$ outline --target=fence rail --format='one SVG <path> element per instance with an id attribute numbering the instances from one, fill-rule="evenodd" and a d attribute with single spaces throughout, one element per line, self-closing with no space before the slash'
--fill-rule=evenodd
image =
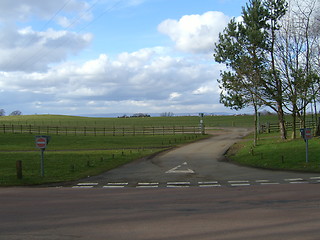
<path id="1" fill-rule="evenodd" d="M 279 124 L 277 123 L 268 123 L 260 125 L 260 131 L 263 132 L 269 133 L 274 132 L 279 132 L 280 130 Z M 305 125 L 307 128 L 311 128 L 315 129 L 316 127 L 316 122 L 314 121 L 306 121 Z M 293 126 L 293 123 L 291 122 L 286 122 L 285 125 L 287 130 L 291 130 Z M 301 124 L 301 122 L 296 122 L 296 130 L 298 130 L 303 127 Z"/>
<path id="2" fill-rule="evenodd" d="M 66 135 L 99 136 L 125 136 L 148 135 L 164 135 L 187 134 L 201 134 L 201 128 L 194 126 L 175 126 L 167 127 L 169 126 L 157 127 L 99 127 L 75 127 L 53 126 L 19 125 L 9 124 L 11 125 L 2 124 L 0 127 L 0 134 L 13 133 L 20 133 L 41 134 L 45 134 Z"/>

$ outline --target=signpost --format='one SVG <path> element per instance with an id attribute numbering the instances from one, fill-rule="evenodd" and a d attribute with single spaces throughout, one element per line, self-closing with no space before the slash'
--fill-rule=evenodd
<path id="1" fill-rule="evenodd" d="M 302 128 L 304 129 L 300 129 L 301 136 L 303 137 L 306 144 L 306 163 L 310 162 L 309 161 L 308 156 L 308 140 L 311 139 L 312 139 L 312 129 L 310 128 Z"/>
<path id="2" fill-rule="evenodd" d="M 44 153 L 46 146 L 47 148 L 47 144 L 48 144 L 51 137 L 49 136 L 36 136 L 35 139 L 36 147 L 40 149 L 41 151 L 41 159 L 40 166 L 41 172 L 41 176 L 44 177 Z"/>
<path id="3" fill-rule="evenodd" d="M 200 124 L 201 134 L 204 135 L 205 133 L 204 125 L 203 121 L 204 113 L 199 113 L 200 120 Z"/>

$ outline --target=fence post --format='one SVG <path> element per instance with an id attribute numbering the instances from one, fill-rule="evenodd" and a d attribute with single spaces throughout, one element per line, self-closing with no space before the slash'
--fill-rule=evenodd
<path id="1" fill-rule="evenodd" d="M 22 162 L 23 161 L 20 160 L 16 161 L 16 165 L 17 177 L 18 179 L 22 179 Z"/>

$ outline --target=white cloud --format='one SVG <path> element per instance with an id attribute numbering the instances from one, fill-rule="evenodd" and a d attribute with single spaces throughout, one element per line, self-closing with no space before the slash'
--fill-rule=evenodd
<path id="1" fill-rule="evenodd" d="M 203 64 L 181 57 L 170 57 L 155 49 L 151 48 L 129 53 L 122 53 L 113 59 L 102 53 L 98 58 L 87 61 L 80 65 L 73 63 L 66 63 L 52 67 L 48 72 L 23 74 L 18 72 L 4 73 L 0 79 L 0 84 L 5 92 L 20 91 L 25 91 L 22 95 L 33 96 L 32 103 L 39 110 L 53 112 L 59 107 L 60 113 L 72 111 L 88 111 L 82 110 L 85 105 L 92 111 L 110 111 L 112 106 L 116 112 L 155 112 L 170 111 L 174 112 L 181 111 L 184 105 L 185 111 L 191 106 L 209 103 L 216 101 L 211 89 L 215 87 L 210 83 L 215 81 L 219 74 L 220 65 Z M 24 105 L 31 101 L 27 100 Z M 128 111 L 124 111 L 126 106 Z"/>
<path id="2" fill-rule="evenodd" d="M 57 0 L 53 1 L 35 0 L 27 0 L 29 1 L 21 0 L 0 0 L 0 22 L 9 22 L 16 21 L 25 22 L 29 20 L 34 16 L 41 19 L 49 21 L 60 9 L 63 14 L 67 15 L 72 18 L 82 19 L 84 18 L 88 21 L 88 15 L 90 15 L 90 11 L 88 11 L 89 5 L 86 1 L 78 0 Z"/>
<path id="3" fill-rule="evenodd" d="M 227 25 L 231 18 L 227 16 L 222 13 L 223 12 L 210 11 L 200 15 L 186 15 L 178 20 L 168 19 L 162 22 L 158 27 L 158 31 L 169 36 L 171 40 L 175 42 L 177 49 L 186 52 L 199 53 L 208 52 L 212 52 L 213 47 L 218 38 L 219 34 Z"/>
<path id="4" fill-rule="evenodd" d="M 54 1 L 32 0 L 27 1 L 23 0 L 7 1 L 0 1 L 0 97 L 1 107 L 10 112 L 9 108 L 14 103 L 14 110 L 18 109 L 25 113 L 32 114 L 35 110 L 39 113 L 80 114 L 115 112 L 144 112 L 148 113 L 159 112 L 189 112 L 210 109 L 218 111 L 217 106 L 221 108 L 217 94 L 219 90 L 215 82 L 219 75 L 219 71 L 223 66 L 214 64 L 213 59 L 206 59 L 201 53 L 210 52 L 220 31 L 229 18 L 220 12 L 208 12 L 202 15 L 187 15 L 178 20 L 166 20 L 159 25 L 158 30 L 167 35 L 175 42 L 177 48 L 185 52 L 196 53 L 186 56 L 168 47 L 160 46 L 140 49 L 132 52 L 123 52 L 114 57 L 102 52 L 95 58 L 73 62 L 67 59 L 70 54 L 77 54 L 87 48 L 92 41 L 94 35 L 90 33 L 82 33 L 60 28 L 70 26 L 75 16 L 90 19 L 90 11 L 86 12 L 88 8 L 88 4 L 81 0 L 60 0 Z M 59 26 L 52 24 L 44 30 L 38 30 L 40 26 L 27 25 L 34 18 L 48 20 L 64 3 L 68 3 L 63 13 L 55 18 Z M 119 4 L 118 8 L 140 5 L 144 0 L 131 0 Z M 109 1 L 104 4 L 113 6 L 115 2 Z"/>
<path id="5" fill-rule="evenodd" d="M 181 94 L 177 92 L 174 92 L 170 94 L 169 99 L 169 100 L 173 100 L 180 97 L 181 95 Z"/>
<path id="6" fill-rule="evenodd" d="M 47 71 L 49 64 L 60 62 L 66 59 L 68 55 L 78 53 L 88 46 L 92 39 L 92 34 L 79 33 L 70 31 L 70 28 L 59 30 L 53 29 L 53 27 L 60 28 L 53 23 L 57 22 L 65 27 L 72 22 L 73 26 L 83 21 L 90 20 L 90 10 L 89 5 L 86 1 L 80 0 L 58 0 L 54 1 L 32 0 L 17 0 L 13 1 L 9 0 L 0 0 L 0 71 L 24 71 L 28 72 L 35 71 Z M 34 28 L 32 25 L 36 20 L 38 23 Z"/>
<path id="7" fill-rule="evenodd" d="M 81 34 L 65 31 L 58 31 L 51 29 L 45 31 L 39 32 L 34 31 L 30 26 L 26 28 L 18 29 L 0 29 L 0 69 L 3 71 L 24 71 L 28 72 L 35 71 L 45 71 L 48 67 L 49 64 L 59 62 L 66 59 L 69 54 L 75 54 L 87 47 L 92 39 L 92 34 Z"/>

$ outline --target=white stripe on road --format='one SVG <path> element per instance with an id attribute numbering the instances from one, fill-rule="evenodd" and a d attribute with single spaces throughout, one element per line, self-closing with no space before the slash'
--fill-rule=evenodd
<path id="1" fill-rule="evenodd" d="M 275 182 L 263 182 L 265 183 L 261 183 L 261 185 L 276 185 L 281 183 Z"/>
<path id="2" fill-rule="evenodd" d="M 138 188 L 158 188 L 159 183 L 155 182 L 141 182 L 135 187 Z"/>
<path id="3" fill-rule="evenodd" d="M 249 183 L 249 181 L 247 180 L 231 180 L 233 181 L 228 181 L 228 183 Z"/>
<path id="4" fill-rule="evenodd" d="M 283 179 L 288 182 L 295 181 L 301 181 L 304 179 L 300 178 L 294 178 L 290 179 Z"/>
<path id="5" fill-rule="evenodd" d="M 77 186 L 96 186 L 99 184 L 97 183 L 90 183 L 86 182 L 84 183 L 78 183 Z"/>
<path id="6" fill-rule="evenodd" d="M 250 186 L 250 183 L 235 183 L 231 184 L 232 187 L 236 187 L 245 186 Z"/>
<path id="7" fill-rule="evenodd" d="M 199 185 L 199 187 L 206 188 L 204 187 L 209 187 L 207 188 L 212 187 L 221 187 L 221 184 L 206 184 L 202 185 Z"/>
<path id="8" fill-rule="evenodd" d="M 178 187 L 176 188 L 181 187 L 190 187 L 190 182 L 167 182 L 167 187 L 173 187 L 171 188 Z"/>
<path id="9" fill-rule="evenodd" d="M 74 186 L 71 188 L 93 188 L 95 186 Z"/>

